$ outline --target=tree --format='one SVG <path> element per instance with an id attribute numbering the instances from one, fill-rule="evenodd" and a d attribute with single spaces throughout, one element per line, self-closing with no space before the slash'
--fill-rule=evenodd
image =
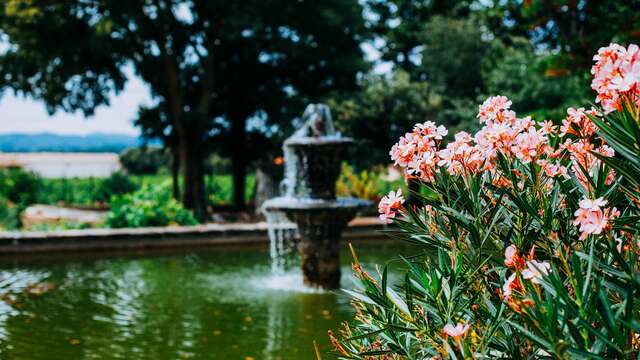
<path id="1" fill-rule="evenodd" d="M 203 159 L 225 142 L 234 157 L 234 174 L 243 180 L 246 163 L 256 151 L 247 144 L 247 118 L 259 118 L 265 120 L 264 129 L 283 124 L 284 119 L 277 115 L 291 112 L 291 107 L 302 100 L 316 100 L 330 91 L 354 89 L 357 74 L 366 68 L 359 46 L 364 30 L 359 3 L 355 0 L 307 1 L 292 2 L 287 0 L 207 1 L 162 0 L 148 1 L 111 0 L 107 1 L 17 0 L 8 2 L 1 13 L 0 26 L 11 45 L 0 60 L 5 73 L 1 85 L 45 101 L 51 110 L 83 111 L 89 115 L 97 105 L 107 104 L 110 92 L 121 90 L 126 80 L 122 70 L 125 66 L 132 65 L 139 76 L 148 83 L 160 113 L 165 118 L 157 128 L 175 138 L 183 180 L 182 202 L 201 220 L 206 214 Z M 242 199 L 243 186 L 236 186 L 236 203 Z"/>
<path id="2" fill-rule="evenodd" d="M 555 61 L 555 55 L 550 53 L 536 53 L 534 46 L 527 39 L 514 37 L 510 39 L 511 45 L 506 46 L 498 42 L 494 52 L 494 60 L 485 70 L 483 75 L 488 94 L 503 94 L 513 101 L 515 110 L 524 114 L 535 113 L 539 119 L 553 119 L 557 121 L 565 117 L 567 108 L 579 104 L 586 104 L 590 102 L 589 80 L 586 72 L 570 73 L 563 71 L 555 72 L 549 63 Z"/>
<path id="3" fill-rule="evenodd" d="M 409 73 L 414 80 L 419 79 L 425 80 L 427 75 L 420 68 L 423 56 L 422 51 L 424 47 L 425 24 L 435 16 L 449 16 L 453 18 L 465 18 L 470 14 L 469 1 L 429 0 L 367 0 L 365 4 L 370 16 L 368 16 L 371 28 L 381 42 L 378 50 L 381 52 L 381 60 L 390 62 L 401 69 Z"/>
<path id="4" fill-rule="evenodd" d="M 613 41 L 626 43 L 640 39 L 637 27 L 640 17 L 640 1 L 636 0 L 622 1 L 576 0 L 509 0 L 495 3 L 497 4 L 483 10 L 488 27 L 493 34 L 500 38 L 508 40 L 511 36 L 524 36 L 531 40 L 537 48 L 552 50 L 559 54 L 552 66 L 570 72 L 583 71 L 591 67 L 593 54 L 601 47 L 606 46 Z"/>
<path id="5" fill-rule="evenodd" d="M 411 81 L 409 74 L 401 70 L 396 70 L 391 77 L 369 75 L 362 84 L 363 90 L 352 97 L 341 100 L 333 100 L 331 104 L 335 114 L 337 128 L 343 133 L 354 138 L 356 142 L 354 150 L 353 163 L 360 168 L 366 168 L 374 164 L 387 163 L 389 158 L 387 149 L 416 124 L 432 119 L 442 110 L 442 98 L 432 90 L 428 82 L 417 82 Z"/>

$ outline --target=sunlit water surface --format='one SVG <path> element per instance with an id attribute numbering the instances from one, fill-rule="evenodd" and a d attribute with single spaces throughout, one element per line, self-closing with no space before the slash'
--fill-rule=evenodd
<path id="1" fill-rule="evenodd" d="M 327 329 L 336 330 L 341 322 L 353 316 L 348 297 L 341 292 L 318 292 L 301 286 L 302 278 L 296 270 L 275 277 L 271 275 L 267 248 L 217 248 L 169 254 L 144 254 L 95 258 L 77 257 L 38 259 L 0 258 L 0 359 L 310 359 L 314 359 L 313 340 L 317 341 L 322 353 L 329 353 Z M 382 263 L 400 255 L 412 255 L 418 249 L 394 242 L 363 242 L 355 244 L 360 260 L 372 269 L 374 263 Z M 353 279 L 349 265 L 350 257 L 345 246 L 343 253 L 343 287 L 351 288 Z"/>

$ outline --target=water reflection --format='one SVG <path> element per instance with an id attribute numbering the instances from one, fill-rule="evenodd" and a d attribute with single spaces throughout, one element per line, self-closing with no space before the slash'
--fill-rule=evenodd
<path id="1" fill-rule="evenodd" d="M 296 272 L 283 274 L 278 278 L 271 278 L 267 249 L 219 249 L 212 251 L 153 256 L 104 258 L 91 260 L 76 259 L 61 261 L 14 262 L 0 266 L 0 359 L 169 359 L 203 358 L 220 359 L 306 359 L 314 357 L 312 342 L 316 339 L 324 352 L 328 350 L 326 330 L 337 328 L 339 323 L 352 315 L 348 300 L 338 293 L 310 291 L 301 287 L 301 276 Z M 410 250 L 405 247 L 368 245 L 360 247 L 361 259 L 371 262 L 387 259 L 391 254 Z M 345 263 L 344 274 L 351 273 Z"/>

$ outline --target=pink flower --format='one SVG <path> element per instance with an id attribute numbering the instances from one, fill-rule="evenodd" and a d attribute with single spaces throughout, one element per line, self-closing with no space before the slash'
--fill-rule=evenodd
<path id="1" fill-rule="evenodd" d="M 557 130 L 557 126 L 551 121 L 549 120 L 547 120 L 541 123 L 542 130 L 544 133 L 545 134 L 555 134 Z"/>
<path id="2" fill-rule="evenodd" d="M 598 50 L 598 54 L 592 59 L 596 62 L 591 69 L 593 76 L 591 86 L 597 93 L 596 102 L 599 102 L 603 107 L 605 114 L 622 109 L 622 97 L 631 100 L 637 107 L 640 103 L 640 62 L 638 61 L 640 57 L 640 49 L 637 45 L 633 44 L 626 48 L 616 44 L 611 44 Z"/>
<path id="3" fill-rule="evenodd" d="M 540 165 L 545 175 L 551 178 L 558 176 L 562 176 L 566 179 L 570 178 L 567 171 L 566 167 L 563 166 L 558 163 L 551 162 L 545 159 L 539 159 L 537 162 L 538 165 Z"/>
<path id="4" fill-rule="evenodd" d="M 432 150 L 421 152 L 415 155 L 410 163 L 406 165 L 405 173 L 407 177 L 418 178 L 424 181 L 429 182 L 434 181 L 435 171 L 437 168 L 438 160 L 436 152 Z"/>
<path id="5" fill-rule="evenodd" d="M 455 339 L 465 336 L 468 331 L 470 327 L 469 324 L 459 323 L 455 326 L 451 325 L 453 324 L 448 324 L 444 326 L 443 331 L 446 334 L 454 338 Z"/>
<path id="6" fill-rule="evenodd" d="M 386 196 L 381 199 L 378 206 L 378 210 L 380 214 L 380 219 L 390 224 L 392 220 L 400 210 L 405 201 L 399 188 L 396 192 L 392 191 Z"/>
<path id="7" fill-rule="evenodd" d="M 529 163 L 543 152 L 547 142 L 547 138 L 539 131 L 538 131 L 533 127 L 529 127 L 528 131 L 519 134 L 516 138 L 511 150 L 516 156 L 519 159 L 525 164 Z"/>
<path id="8" fill-rule="evenodd" d="M 563 148 L 570 154 L 572 164 L 571 169 L 576 176 L 577 180 L 582 184 L 585 189 L 590 189 L 591 187 L 590 183 L 587 178 L 587 175 L 593 176 L 600 167 L 601 161 L 591 153 L 596 152 L 607 157 L 611 157 L 615 155 L 615 151 L 607 145 L 602 145 L 598 148 L 594 148 L 594 145 L 586 139 L 580 139 L 579 141 L 575 142 L 568 140 L 560 146 Z M 612 169 L 610 169 L 604 184 L 609 185 L 615 180 L 615 173 Z M 584 173 L 586 169 L 587 174 Z"/>
<path id="9" fill-rule="evenodd" d="M 510 299 L 511 295 L 512 295 L 513 291 L 519 291 L 519 292 L 523 290 L 522 286 L 519 280 L 516 275 L 516 273 L 512 273 L 503 286 L 502 290 L 502 294 L 505 298 Z"/>
<path id="10" fill-rule="evenodd" d="M 542 277 L 548 275 L 551 270 L 551 265 L 547 262 L 540 262 L 535 260 L 531 260 L 526 263 L 527 268 L 522 271 L 522 275 L 524 279 L 530 280 L 532 282 L 536 284 L 540 284 Z"/>
<path id="11" fill-rule="evenodd" d="M 583 138 L 588 138 L 594 134 L 596 126 L 587 115 L 588 114 L 593 116 L 597 114 L 594 108 L 586 112 L 584 108 L 567 108 L 567 118 L 563 120 L 561 128 L 561 136 L 564 136 L 568 134 L 573 134 Z"/>
<path id="12" fill-rule="evenodd" d="M 515 120 L 515 114 L 511 111 L 509 109 L 512 103 L 506 96 L 495 96 L 493 97 L 489 97 L 484 103 L 479 106 L 479 112 L 477 116 L 480 120 L 481 123 L 491 124 L 495 122 L 500 123 Z"/>
<path id="13" fill-rule="evenodd" d="M 412 132 L 407 133 L 399 139 L 398 143 L 394 144 L 389 153 L 395 165 L 400 166 L 403 170 L 406 178 L 419 178 L 426 182 L 433 181 L 433 176 L 437 168 L 437 149 L 442 139 L 447 133 L 447 129 L 443 126 L 437 126 L 431 120 L 423 123 L 415 125 Z"/>
<path id="14" fill-rule="evenodd" d="M 609 220 L 619 216 L 620 212 L 616 208 L 610 209 L 604 207 L 607 203 L 607 201 L 601 198 L 593 200 L 585 198 L 579 202 L 579 208 L 574 214 L 576 217 L 573 223 L 574 225 L 579 226 L 579 230 L 581 233 L 580 239 L 584 239 L 591 234 L 601 234 L 609 225 Z"/>
<path id="15" fill-rule="evenodd" d="M 505 249 L 505 259 L 504 264 L 508 267 L 512 267 L 517 269 L 521 268 L 524 264 L 524 258 L 523 258 L 519 255 L 516 247 L 512 244 Z"/>
<path id="16" fill-rule="evenodd" d="M 413 132 L 429 138 L 433 138 L 437 140 L 441 140 L 445 136 L 448 134 L 448 130 L 442 125 L 438 126 L 432 121 L 428 121 L 421 124 L 415 124 Z"/>
<path id="17" fill-rule="evenodd" d="M 484 161 L 484 157 L 481 151 L 472 144 L 473 139 L 467 132 L 458 132 L 455 137 L 455 141 L 448 144 L 446 148 L 438 152 L 439 159 L 438 166 L 442 167 L 446 167 L 448 173 L 452 175 L 456 175 L 464 173 L 475 173 L 480 170 Z"/>

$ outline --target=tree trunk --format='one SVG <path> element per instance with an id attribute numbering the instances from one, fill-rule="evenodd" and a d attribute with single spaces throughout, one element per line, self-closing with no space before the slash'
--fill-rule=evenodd
<path id="1" fill-rule="evenodd" d="M 172 179 L 172 183 L 173 197 L 177 200 L 181 199 L 180 198 L 179 175 L 180 166 L 179 151 L 177 146 L 171 146 L 172 162 L 171 167 Z"/>
<path id="2" fill-rule="evenodd" d="M 231 132 L 232 137 L 231 148 L 232 173 L 233 181 L 233 201 L 234 207 L 238 210 L 244 210 L 246 205 L 245 201 L 246 175 L 246 156 L 244 152 L 247 151 L 246 144 L 246 119 L 242 114 L 233 115 Z"/>
<path id="3" fill-rule="evenodd" d="M 183 181 L 183 204 L 186 208 L 191 209 L 196 217 L 200 221 L 205 221 L 207 218 L 206 195 L 204 181 L 204 158 L 202 149 L 199 148 L 198 143 L 194 136 L 187 136 L 181 135 L 179 141 L 179 146 L 180 164 L 182 169 Z"/>

